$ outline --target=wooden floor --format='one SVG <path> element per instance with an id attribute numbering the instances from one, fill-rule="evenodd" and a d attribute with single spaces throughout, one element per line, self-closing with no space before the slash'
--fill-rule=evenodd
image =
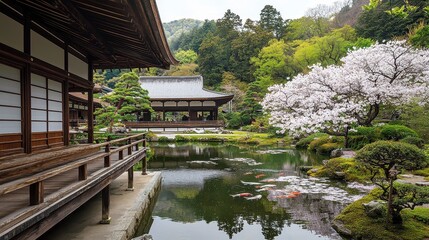
<path id="1" fill-rule="evenodd" d="M 1 196 L 0 197 L 0 222 L 6 217 L 11 214 L 15 214 L 21 211 L 25 211 L 25 208 L 29 207 L 29 201 L 28 197 L 29 187 L 25 187 L 21 189 Z M 65 174 L 59 175 L 44 181 L 45 193 L 45 198 L 49 198 L 49 195 L 53 194 L 59 190 L 78 182 L 78 170 L 74 169 L 67 172 Z M 88 165 L 88 176 L 99 170 L 103 168 L 103 159 L 99 159 L 94 161 Z M 113 154 L 111 157 L 112 164 L 117 161 L 119 157 L 118 154 Z"/>
<path id="2" fill-rule="evenodd" d="M 8 222 L 12 219 L 20 219 L 20 214 L 31 211 L 35 211 L 34 209 L 39 206 L 29 206 L 29 186 L 17 190 L 0 196 L 0 226 Z M 78 169 L 74 169 L 43 181 L 44 189 L 44 198 L 47 199 L 54 198 L 56 194 L 67 189 L 77 188 L 80 184 L 81 187 L 87 185 L 78 180 Z M 98 176 L 97 174 L 101 173 L 107 168 L 104 168 L 104 158 L 99 158 L 87 164 L 88 178 Z M 119 160 L 119 152 L 110 154 L 111 167 L 115 165 L 115 163 L 121 164 L 123 163 L 119 163 L 125 159 Z M 137 151 L 133 148 L 131 155 L 140 153 L 142 149 Z M 126 150 L 123 157 L 127 158 Z M 42 207 L 37 211 L 43 211 Z M 0 231 L 0 240 L 2 235 Z"/>

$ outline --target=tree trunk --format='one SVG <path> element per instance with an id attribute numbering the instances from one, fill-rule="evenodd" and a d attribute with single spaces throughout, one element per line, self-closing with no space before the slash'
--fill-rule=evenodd
<path id="1" fill-rule="evenodd" d="M 392 209 L 392 223 L 396 225 L 402 225 L 403 221 L 402 217 L 401 216 L 400 211 L 397 211 Z"/>
<path id="2" fill-rule="evenodd" d="M 344 144 L 345 148 L 349 148 L 349 139 L 348 135 L 349 131 L 349 127 L 348 125 L 345 129 L 345 133 L 344 138 L 345 136 L 345 140 Z"/>

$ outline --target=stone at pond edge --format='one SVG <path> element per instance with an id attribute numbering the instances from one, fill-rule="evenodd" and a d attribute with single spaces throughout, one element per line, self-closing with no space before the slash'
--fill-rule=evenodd
<path id="1" fill-rule="evenodd" d="M 378 218 L 383 217 L 386 212 L 386 203 L 387 202 L 378 200 L 380 201 L 373 200 L 373 201 L 366 203 L 362 204 L 364 208 L 366 215 L 372 218 Z"/>
<path id="2" fill-rule="evenodd" d="M 351 230 L 350 230 L 344 226 L 343 222 L 339 220 L 333 220 L 332 224 L 331 224 L 334 230 L 338 232 L 341 236 L 348 238 L 350 238 L 352 237 L 352 233 Z"/>
<path id="3" fill-rule="evenodd" d="M 342 156 L 343 153 L 341 149 L 335 149 L 333 150 L 332 150 L 330 155 L 332 159 L 333 158 Z"/>
<path id="4" fill-rule="evenodd" d="M 144 235 L 134 238 L 130 239 L 133 240 L 153 240 L 152 236 L 149 234 L 144 234 Z"/>
<path id="5" fill-rule="evenodd" d="M 415 184 L 418 186 L 429 186 L 429 182 L 416 182 Z"/>

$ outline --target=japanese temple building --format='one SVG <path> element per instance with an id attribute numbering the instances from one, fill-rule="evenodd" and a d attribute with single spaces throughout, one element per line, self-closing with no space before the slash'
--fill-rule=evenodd
<path id="1" fill-rule="evenodd" d="M 224 123 L 218 119 L 218 115 L 219 107 L 231 101 L 234 95 L 217 92 L 204 89 L 203 84 L 203 77 L 199 75 L 197 76 L 160 76 L 156 77 L 150 76 L 143 76 L 139 79 L 142 88 L 148 90 L 151 106 L 154 112 L 143 112 L 139 114 L 135 122 L 129 122 L 125 124 L 132 128 L 175 128 L 179 130 L 189 128 L 195 128 L 199 127 L 204 128 L 219 127 L 223 127 Z"/>
<path id="2" fill-rule="evenodd" d="M 70 92 L 86 92 L 88 103 L 86 109 L 88 121 L 88 141 L 93 142 L 93 84 L 92 79 L 94 69 L 107 69 L 156 67 L 167 68 L 172 64 L 177 63 L 170 51 L 164 34 L 155 1 L 151 0 L 145 1 L 118 0 L 106 1 L 89 0 L 45 1 L 21 0 L 0 0 L 0 110 L 0 156 L 16 153 L 30 153 L 36 150 L 69 144 L 69 124 L 70 116 L 69 109 L 76 106 L 73 99 L 68 97 Z M 70 100 L 73 100 L 71 108 Z"/>

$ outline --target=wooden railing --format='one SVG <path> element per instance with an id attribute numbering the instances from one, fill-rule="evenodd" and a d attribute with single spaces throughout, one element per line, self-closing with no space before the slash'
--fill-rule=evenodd
<path id="1" fill-rule="evenodd" d="M 128 122 L 124 122 L 127 128 L 194 128 L 215 127 L 224 127 L 224 121 L 220 120 L 209 120 L 203 121 L 200 120 L 196 121 L 144 121 Z"/>
<path id="2" fill-rule="evenodd" d="M 0 239 L 7 239 L 23 229 L 14 230 L 8 233 L 5 231 L 18 224 L 19 222 L 32 216 L 38 211 L 50 204 L 60 202 L 65 205 L 67 201 L 62 199 L 72 200 L 78 196 L 70 197 L 70 194 L 82 194 L 93 186 L 91 190 L 94 194 L 102 190 L 102 222 L 106 223 L 110 220 L 109 213 L 109 189 L 108 184 L 125 171 L 128 171 L 128 188 L 133 189 L 133 167 L 138 161 L 142 161 L 142 174 L 145 175 L 147 170 L 146 155 L 146 147 L 145 134 L 138 134 L 127 137 L 98 144 L 86 145 L 82 147 L 73 147 L 60 150 L 7 159 L 7 158 L 0 159 L 0 196 L 16 191 L 25 187 L 29 186 L 29 205 L 37 207 L 17 214 L 13 214 L 12 218 L 4 221 L 0 221 Z M 74 169 L 78 169 L 78 183 L 73 185 L 73 187 L 68 186 L 49 196 L 49 204 L 41 204 L 45 202 L 44 189 L 44 181 Z M 104 162 L 104 169 L 97 174 L 91 175 L 91 179 L 88 179 L 88 163 L 102 159 Z M 118 153 L 118 160 L 112 165 L 112 155 Z M 40 221 L 40 216 L 33 221 Z M 128 156 L 124 158 L 124 150 Z M 56 209 L 61 206 L 55 206 Z"/>

